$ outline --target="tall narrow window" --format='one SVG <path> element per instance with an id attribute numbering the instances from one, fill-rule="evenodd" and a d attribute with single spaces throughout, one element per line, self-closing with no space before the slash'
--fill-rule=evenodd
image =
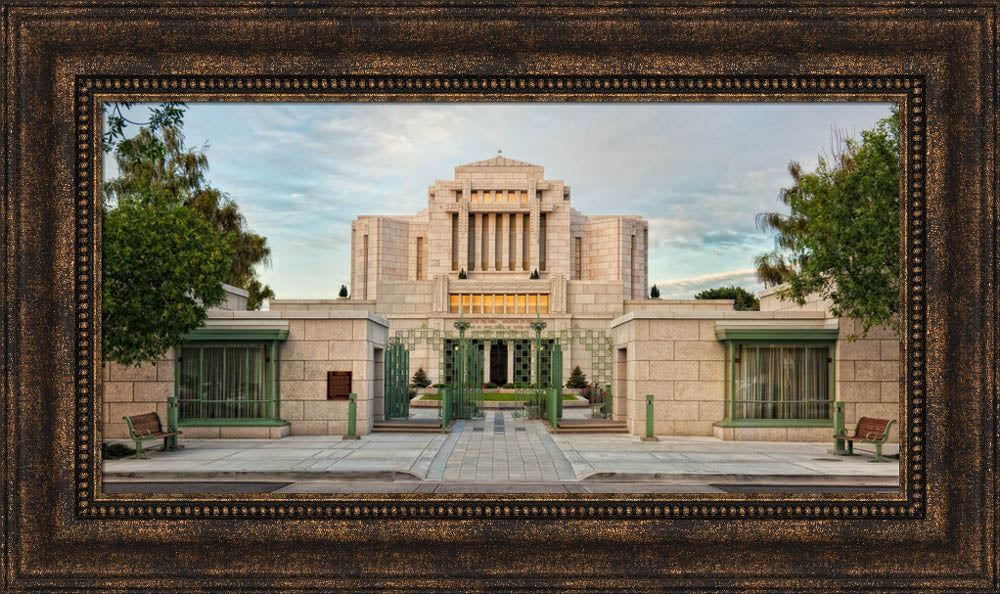
<path id="1" fill-rule="evenodd" d="M 489 294 L 487 295 L 483 295 L 483 314 L 490 314 L 495 313 L 493 309 L 494 305 L 493 294 Z"/>
<path id="2" fill-rule="evenodd" d="M 532 314 L 536 313 L 538 297 L 535 293 L 528 295 L 527 308 L 527 313 Z"/>
<path id="3" fill-rule="evenodd" d="M 425 245 L 425 237 L 416 237 L 416 280 L 423 280 L 425 273 L 424 267 Z"/>
<path id="4" fill-rule="evenodd" d="M 493 200 L 493 196 L 494 192 L 492 191 L 487 190 L 483 192 L 483 202 L 492 202 Z"/>
<path id="5" fill-rule="evenodd" d="M 455 202 L 460 202 L 463 196 L 463 191 L 461 190 L 456 190 L 455 193 Z"/>
<path id="6" fill-rule="evenodd" d="M 449 297 L 449 313 L 459 313 L 459 300 L 460 296 L 457 294 L 450 294 Z"/>
<path id="7" fill-rule="evenodd" d="M 495 224 L 494 245 L 494 266 L 495 270 L 500 271 L 502 267 L 502 263 L 503 245 L 502 241 L 503 235 L 503 214 L 499 213 L 493 215 Z"/>
<path id="8" fill-rule="evenodd" d="M 582 237 L 575 237 L 574 256 L 574 278 L 578 280 L 582 280 Z"/>
<path id="9" fill-rule="evenodd" d="M 523 190 L 520 193 L 520 202 L 523 203 L 527 203 L 528 201 L 528 192 Z"/>
<path id="10" fill-rule="evenodd" d="M 480 245 L 481 248 L 480 257 L 481 264 L 480 269 L 487 272 L 489 269 L 488 253 L 489 233 L 489 227 L 488 223 L 490 218 L 490 213 L 482 213 L 480 216 L 480 234 L 481 238 Z"/>
<path id="11" fill-rule="evenodd" d="M 452 261 L 451 268 L 453 271 L 457 271 L 459 266 L 458 261 L 458 247 L 459 240 L 458 217 L 458 213 L 452 213 L 451 220 L 451 247 Z"/>
<path id="12" fill-rule="evenodd" d="M 519 294 L 516 296 L 517 302 L 517 306 L 516 313 L 522 314 L 526 312 L 526 294 Z"/>
<path id="13" fill-rule="evenodd" d="M 631 299 L 638 299 L 637 293 L 638 289 L 637 261 L 636 254 L 636 236 L 631 234 L 630 261 L 630 279 Z"/>
<path id="14" fill-rule="evenodd" d="M 539 313 L 545 314 L 549 313 L 549 297 L 547 294 L 539 295 Z"/>
<path id="15" fill-rule="evenodd" d="M 369 242 L 369 237 L 366 233 L 363 237 L 363 258 L 362 275 L 363 299 L 368 299 L 368 276 L 369 256 L 368 252 Z"/>
<path id="16" fill-rule="evenodd" d="M 468 249 L 467 268 L 469 272 L 475 269 L 475 260 L 476 244 L 475 240 L 476 216 L 474 213 L 469 213 L 468 218 Z"/>
<path id="17" fill-rule="evenodd" d="M 514 190 L 511 190 L 507 192 L 507 202 L 509 203 L 513 203 L 516 201 L 518 192 Z"/>
<path id="18" fill-rule="evenodd" d="M 507 270 L 516 270 L 516 234 L 515 230 L 516 224 L 516 214 L 507 214 L 506 218 L 508 222 L 508 230 L 509 234 L 507 246 Z"/>
<path id="19" fill-rule="evenodd" d="M 539 267 L 540 271 L 546 271 L 546 253 L 547 217 L 547 213 L 541 213 L 540 216 L 539 245 Z"/>
<path id="20" fill-rule="evenodd" d="M 478 314 L 483 313 L 482 308 L 482 303 L 483 299 L 481 294 L 472 294 L 472 306 L 471 313 Z"/>
<path id="21" fill-rule="evenodd" d="M 511 294 L 507 294 L 505 297 L 505 314 L 512 314 L 516 313 L 515 299 L 515 295 Z"/>
<path id="22" fill-rule="evenodd" d="M 521 214 L 522 240 L 522 270 L 528 271 L 530 258 L 530 249 L 529 245 L 530 241 L 530 214 L 526 213 Z"/>
<path id="23" fill-rule="evenodd" d="M 471 192 L 470 201 L 473 202 L 479 202 L 480 200 L 480 195 L 482 194 L 482 190 L 475 190 Z"/>

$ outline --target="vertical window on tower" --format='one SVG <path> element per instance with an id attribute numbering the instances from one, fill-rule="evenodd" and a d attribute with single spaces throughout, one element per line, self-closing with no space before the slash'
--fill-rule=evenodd
<path id="1" fill-rule="evenodd" d="M 523 203 L 527 203 L 528 201 L 528 193 L 525 189 L 520 192 L 520 202 Z"/>
<path id="2" fill-rule="evenodd" d="M 368 252 L 369 242 L 369 237 L 367 233 L 363 237 L 363 257 L 362 280 L 363 291 L 362 298 L 364 299 L 368 299 L 368 274 L 369 256 Z"/>
<path id="3" fill-rule="evenodd" d="M 416 237 L 416 280 L 423 280 L 425 275 L 424 266 L 425 238 L 423 237 Z"/>
<path id="4" fill-rule="evenodd" d="M 503 215 L 499 213 L 494 215 L 495 226 L 494 247 L 494 267 L 498 272 L 502 267 L 502 245 L 503 247 L 502 240 L 503 235 L 502 231 L 503 223 Z"/>
<path id="5" fill-rule="evenodd" d="M 547 217 L 547 213 L 541 213 L 540 216 L 539 250 L 539 267 L 540 271 L 546 271 L 546 247 Z"/>
<path id="6" fill-rule="evenodd" d="M 526 296 L 528 297 L 527 308 L 527 314 L 533 314 L 537 312 L 537 306 L 538 296 L 534 294 Z"/>
<path id="7" fill-rule="evenodd" d="M 499 314 L 504 313 L 504 295 L 499 294 L 494 296 L 494 313 Z"/>
<path id="8" fill-rule="evenodd" d="M 486 190 L 485 192 L 484 190 L 483 202 L 492 202 L 493 200 L 493 196 L 494 192 L 492 191 Z"/>
<path id="9" fill-rule="evenodd" d="M 543 314 L 549 313 L 549 297 L 547 294 L 539 295 L 539 312 Z"/>
<path id="10" fill-rule="evenodd" d="M 508 223 L 508 232 L 509 234 L 507 246 L 508 253 L 507 268 L 509 270 L 516 270 L 516 236 L 515 232 L 516 222 L 515 218 L 516 214 L 511 214 L 505 215 Z"/>
<path id="11" fill-rule="evenodd" d="M 461 190 L 456 190 L 455 193 L 455 202 L 460 202 L 463 196 L 463 191 Z"/>
<path id="12" fill-rule="evenodd" d="M 517 300 L 516 313 L 522 314 L 526 312 L 526 294 L 518 294 L 516 297 Z"/>
<path id="13" fill-rule="evenodd" d="M 493 307 L 494 307 L 493 295 L 483 295 L 483 314 L 490 314 L 494 313 Z"/>
<path id="14" fill-rule="evenodd" d="M 449 297 L 449 313 L 459 313 L 459 302 L 460 296 L 457 294 L 451 294 Z"/>
<path id="15" fill-rule="evenodd" d="M 506 306 L 505 309 L 505 313 L 510 314 L 516 313 L 515 299 L 515 295 L 511 294 L 507 294 L 505 297 Z"/>
<path id="16" fill-rule="evenodd" d="M 469 213 L 468 218 L 468 252 L 467 267 L 469 271 L 475 270 L 475 254 L 476 250 L 475 235 L 475 230 L 476 226 L 475 223 L 476 217 L 474 213 Z"/>
<path id="17" fill-rule="evenodd" d="M 529 268 L 529 257 L 530 251 L 529 246 L 530 232 L 529 215 L 525 213 L 521 215 L 522 237 L 522 269 L 527 272 Z"/>
<path id="18" fill-rule="evenodd" d="M 509 190 L 508 192 L 507 190 L 507 202 L 509 203 L 513 203 L 516 201 L 517 197 L 517 191 L 513 190 Z"/>
<path id="19" fill-rule="evenodd" d="M 472 304 L 471 313 L 478 314 L 482 313 L 482 294 L 473 294 L 472 297 Z"/>
<path id="20" fill-rule="evenodd" d="M 577 280 L 582 280 L 582 237 L 575 237 L 574 256 L 574 278 Z"/>
<path id="21" fill-rule="evenodd" d="M 487 272 L 489 268 L 488 255 L 489 229 L 488 221 L 490 217 L 490 213 L 483 213 L 480 218 L 481 220 L 481 229 L 480 233 L 481 237 L 481 255 L 480 257 L 481 265 L 480 269 Z"/>
<path id="22" fill-rule="evenodd" d="M 452 213 L 451 220 L 451 243 L 452 261 L 451 268 L 453 271 L 457 271 L 459 267 L 458 260 L 458 245 L 459 241 L 458 224 L 458 213 Z"/>
<path id="23" fill-rule="evenodd" d="M 483 192 L 480 190 L 476 190 L 471 192 L 471 196 L 470 198 L 471 202 L 479 202 L 480 200 L 480 194 Z"/>
<path id="24" fill-rule="evenodd" d="M 461 311 L 466 312 L 470 311 L 470 294 L 463 294 L 461 297 Z"/>
<path id="25" fill-rule="evenodd" d="M 631 268 L 630 273 L 631 299 L 638 299 L 637 293 L 638 289 L 637 261 L 636 254 L 636 237 L 633 233 L 631 236 L 630 262 Z"/>

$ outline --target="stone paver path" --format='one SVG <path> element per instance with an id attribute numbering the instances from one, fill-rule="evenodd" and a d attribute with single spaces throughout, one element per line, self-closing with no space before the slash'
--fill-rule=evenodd
<path id="1" fill-rule="evenodd" d="M 482 420 L 458 421 L 431 466 L 427 479 L 450 481 L 541 481 L 574 480 L 576 476 L 571 465 L 550 436 L 541 422 L 515 418 L 512 411 L 498 411 L 486 410 Z"/>
<path id="2" fill-rule="evenodd" d="M 684 436 L 680 437 L 663 436 L 657 442 L 642 442 L 638 437 L 621 434 L 556 434 L 553 439 L 570 463 L 578 479 L 599 479 L 626 473 L 636 480 L 696 475 L 743 476 L 859 477 L 863 476 L 892 478 L 898 475 L 898 460 L 892 459 L 885 463 L 870 463 L 874 456 L 857 448 L 858 456 L 849 457 L 828 455 L 832 442 L 726 442 L 713 437 Z M 885 454 L 897 453 L 898 447 L 886 445 Z"/>

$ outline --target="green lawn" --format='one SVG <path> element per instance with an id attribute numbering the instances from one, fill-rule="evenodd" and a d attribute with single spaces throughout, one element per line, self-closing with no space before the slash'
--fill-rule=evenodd
<path id="1" fill-rule="evenodd" d="M 502 401 L 507 402 L 524 400 L 524 396 L 517 394 L 500 394 L 495 393 L 491 394 L 484 394 L 483 399 L 486 401 Z M 426 394 L 421 397 L 422 400 L 440 400 L 440 394 Z M 563 394 L 563 400 L 576 400 L 576 396 L 569 394 Z"/>

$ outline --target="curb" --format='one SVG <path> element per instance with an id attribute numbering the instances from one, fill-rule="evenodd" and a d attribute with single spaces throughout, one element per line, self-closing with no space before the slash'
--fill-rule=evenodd
<path id="1" fill-rule="evenodd" d="M 297 471 L 275 472 L 239 471 L 183 472 L 103 472 L 102 479 L 109 482 L 150 481 L 162 481 L 169 480 L 193 482 L 266 482 L 316 480 L 380 480 L 384 481 L 405 480 L 424 480 L 422 476 L 406 471 Z"/>

